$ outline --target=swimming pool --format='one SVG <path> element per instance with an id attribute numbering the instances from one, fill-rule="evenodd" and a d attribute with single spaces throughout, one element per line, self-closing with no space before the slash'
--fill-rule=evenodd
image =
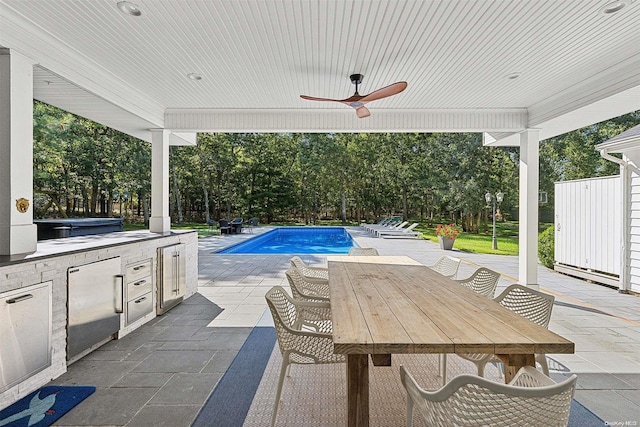
<path id="1" fill-rule="evenodd" d="M 355 244 L 350 235 L 341 227 L 281 227 L 244 242 L 217 252 L 224 254 L 339 254 L 346 254 Z"/>

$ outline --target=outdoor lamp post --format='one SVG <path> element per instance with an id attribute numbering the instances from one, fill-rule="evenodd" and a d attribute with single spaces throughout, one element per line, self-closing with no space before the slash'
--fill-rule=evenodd
<path id="1" fill-rule="evenodd" d="M 485 195 L 485 199 L 488 204 L 493 202 L 492 208 L 493 226 L 492 243 L 492 247 L 494 250 L 498 249 L 497 243 L 496 228 L 496 202 L 499 206 L 503 199 L 503 193 L 499 191 L 495 196 L 488 192 Z"/>

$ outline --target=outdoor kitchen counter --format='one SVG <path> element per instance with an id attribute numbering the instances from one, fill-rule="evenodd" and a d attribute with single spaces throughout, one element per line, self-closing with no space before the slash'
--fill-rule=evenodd
<path id="1" fill-rule="evenodd" d="M 198 239 L 197 232 L 193 230 L 169 232 L 165 234 L 152 233 L 147 230 L 139 230 L 72 237 L 39 241 L 36 252 L 20 256 L 0 256 L 0 296 L 22 289 L 30 289 L 34 286 L 49 286 L 50 365 L 0 393 L 0 409 L 10 404 L 64 373 L 67 366 L 67 337 L 69 297 L 68 290 L 68 273 L 70 268 L 83 266 L 102 261 L 118 258 L 119 263 L 113 272 L 127 276 L 129 269 L 143 264 L 151 267 L 149 277 L 153 284 L 148 291 L 152 299 L 151 309 L 140 317 L 131 316 L 135 319 L 128 323 L 125 312 L 121 317 L 118 337 L 123 336 L 156 316 L 155 306 L 156 296 L 158 253 L 159 248 L 176 245 L 185 245 L 185 299 L 197 292 L 198 276 Z M 0 349 L 9 345 L 9 337 L 3 336 L 0 342 Z M 14 339 L 19 341 L 23 336 L 18 330 Z"/>
<path id="2" fill-rule="evenodd" d="M 147 240 L 164 238 L 171 236 L 187 233 L 195 233 L 195 230 L 185 230 L 173 231 L 164 234 L 154 233 L 147 230 L 135 230 L 137 231 L 117 232 L 111 233 L 44 240 L 38 242 L 36 252 L 28 254 L 16 255 L 8 256 L 4 255 L 0 255 L 0 268 L 18 263 L 29 262 L 49 258 L 83 252 L 96 249 L 114 246 L 130 244 Z"/>

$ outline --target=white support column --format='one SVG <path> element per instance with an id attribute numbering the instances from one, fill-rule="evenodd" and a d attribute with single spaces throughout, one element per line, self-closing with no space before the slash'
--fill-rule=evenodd
<path id="1" fill-rule="evenodd" d="M 151 129 L 152 139 L 151 196 L 151 206 L 150 231 L 156 233 L 166 233 L 170 232 L 169 200 L 169 132 L 163 129 Z"/>
<path id="2" fill-rule="evenodd" d="M 7 49 L 0 48 L 0 255 L 17 255 L 35 252 L 37 247 L 37 227 L 33 223 L 33 62 L 25 57 Z"/>
<path id="3" fill-rule="evenodd" d="M 539 289 L 537 270 L 538 266 L 538 203 L 539 181 L 539 131 L 535 129 L 527 129 L 520 134 L 520 156 L 519 179 L 519 284 Z"/>

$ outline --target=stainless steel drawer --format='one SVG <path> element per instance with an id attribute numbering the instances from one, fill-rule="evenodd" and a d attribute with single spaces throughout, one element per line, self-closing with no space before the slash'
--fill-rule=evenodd
<path id="1" fill-rule="evenodd" d="M 149 292 L 128 302 L 127 305 L 127 325 L 141 318 L 147 314 L 153 312 L 153 305 L 152 294 L 153 293 Z"/>
<path id="2" fill-rule="evenodd" d="M 134 281 L 127 282 L 127 292 L 126 296 L 127 302 L 142 295 L 148 292 L 152 291 L 152 276 L 149 275 Z"/>
<path id="3" fill-rule="evenodd" d="M 125 274 L 127 282 L 133 282 L 145 277 L 146 276 L 152 275 L 152 259 L 148 259 L 134 264 L 127 265 Z"/>
<path id="4" fill-rule="evenodd" d="M 0 295 L 0 393 L 27 379 L 31 376 L 51 365 L 52 304 L 52 281 L 15 290 Z"/>

